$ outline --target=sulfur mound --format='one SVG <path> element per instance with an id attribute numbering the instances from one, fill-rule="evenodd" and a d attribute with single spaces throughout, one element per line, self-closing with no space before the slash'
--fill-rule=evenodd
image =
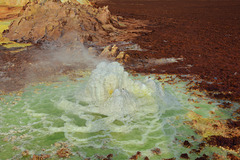
<path id="1" fill-rule="evenodd" d="M 99 8 L 95 8 L 89 5 L 82 5 L 79 3 L 75 3 L 69 2 L 63 3 L 59 0 L 50 0 L 43 3 L 37 2 L 30 2 L 26 4 L 21 12 L 19 17 L 14 21 L 13 21 L 9 27 L 9 29 L 4 31 L 3 35 L 11 40 L 19 42 L 23 42 L 40 43 L 46 41 L 54 41 L 59 40 L 64 42 L 79 41 L 83 43 L 90 41 L 95 43 L 95 44 L 104 42 L 111 32 L 116 32 L 117 29 L 115 28 L 118 23 L 110 14 L 108 7 Z"/>

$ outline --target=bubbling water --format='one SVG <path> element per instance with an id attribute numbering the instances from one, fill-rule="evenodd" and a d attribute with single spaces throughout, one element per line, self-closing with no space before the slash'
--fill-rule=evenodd
<path id="1" fill-rule="evenodd" d="M 113 154 L 115 159 L 120 160 L 127 159 L 138 151 L 152 159 L 179 157 L 181 153 L 190 151 L 190 148 L 183 148 L 178 140 L 183 140 L 193 135 L 196 139 L 191 144 L 198 143 L 201 138 L 188 126 L 183 124 L 186 119 L 186 114 L 190 110 L 194 110 L 194 106 L 187 101 L 188 95 L 182 94 L 180 87 L 168 86 L 163 87 L 160 83 L 149 77 L 140 77 L 135 78 L 128 74 L 120 64 L 116 62 L 108 63 L 103 62 L 98 65 L 96 69 L 92 71 L 91 75 L 78 78 L 78 82 L 70 81 L 65 78 L 60 82 L 56 82 L 51 84 L 45 83 L 40 84 L 27 88 L 22 95 L 17 95 L 12 96 L 8 95 L 2 96 L 0 118 L 1 123 L 0 128 L 0 139 L 4 139 L 0 143 L 0 156 L 4 159 L 11 159 L 22 158 L 21 152 L 25 150 L 29 150 L 31 154 L 38 154 L 44 153 L 49 154 L 54 158 L 58 158 L 56 154 L 59 145 L 53 145 L 59 142 L 64 142 L 68 144 L 73 154 L 70 159 L 76 159 L 90 157 L 97 160 L 96 154 L 101 155 Z M 154 148 L 161 148 L 161 155 L 154 155 L 150 150 Z M 204 109 L 203 113 L 212 110 L 214 103 L 209 107 Z M 192 154 L 190 158 L 196 158 L 197 155 Z"/>
<path id="2" fill-rule="evenodd" d="M 101 114 L 106 115 L 115 119 L 122 120 L 128 117 L 128 118 L 136 116 L 140 113 L 146 112 L 145 114 L 158 112 L 160 108 L 156 102 L 160 100 L 164 95 L 163 91 L 161 86 L 150 79 L 146 79 L 142 82 L 138 81 L 134 81 L 130 79 L 128 73 L 124 71 L 123 67 L 119 63 L 115 62 L 109 64 L 104 62 L 97 66 L 97 67 L 92 73 L 84 91 L 80 93 L 79 97 L 80 101 L 84 101 L 96 106 L 92 112 L 96 111 L 96 112 Z"/>
<path id="3" fill-rule="evenodd" d="M 82 91 L 76 93 L 76 102 L 72 102 L 64 99 L 56 103 L 56 107 L 60 108 L 66 111 L 76 115 L 80 118 L 86 121 L 85 125 L 80 127 L 66 122 L 63 128 L 51 128 L 52 131 L 65 132 L 71 130 L 71 132 L 92 133 L 104 131 L 105 135 L 98 135 L 99 137 L 106 136 L 110 139 L 110 143 L 117 143 L 113 146 L 117 146 L 123 149 L 128 148 L 124 152 L 128 153 L 130 150 L 134 151 L 138 148 L 142 150 L 142 152 L 147 149 L 152 149 L 145 146 L 147 144 L 154 148 L 157 143 L 149 143 L 158 139 L 162 139 L 158 143 L 166 144 L 173 140 L 176 133 L 176 130 L 165 121 L 161 123 L 161 115 L 167 110 L 175 109 L 176 111 L 182 108 L 177 99 L 171 95 L 168 91 L 163 92 L 163 87 L 150 78 L 146 78 L 142 81 L 136 80 L 135 81 L 130 78 L 128 74 L 118 62 L 108 63 L 103 62 L 99 64 L 95 70 L 92 73 L 85 87 Z M 79 140 L 76 136 L 76 141 L 89 143 L 88 139 L 83 139 Z M 164 137 L 165 131 L 162 127 L 166 127 L 167 133 L 166 137 Z M 74 138 L 74 134 L 71 134 L 70 138 Z"/>

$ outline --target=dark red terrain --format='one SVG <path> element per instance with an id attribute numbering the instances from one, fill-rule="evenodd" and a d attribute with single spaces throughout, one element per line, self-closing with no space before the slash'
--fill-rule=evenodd
<path id="1" fill-rule="evenodd" d="M 150 25 L 146 28 L 153 31 L 150 33 L 144 33 L 133 42 L 148 50 L 141 52 L 137 51 L 133 51 L 129 53 L 132 58 L 142 60 L 152 58 L 169 58 L 173 57 L 180 58 L 184 60 L 176 63 L 137 68 L 133 69 L 139 72 L 152 73 L 162 73 L 185 74 L 196 75 L 205 81 L 199 84 L 200 88 L 210 91 L 209 94 L 217 98 L 240 101 L 240 1 L 236 0 L 130 0 L 109 0 L 97 2 L 98 6 L 108 5 L 112 14 L 120 15 L 126 18 L 132 18 L 150 20 Z"/>

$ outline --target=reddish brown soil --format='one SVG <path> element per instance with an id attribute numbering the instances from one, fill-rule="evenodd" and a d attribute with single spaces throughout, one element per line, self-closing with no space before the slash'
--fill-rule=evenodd
<path id="1" fill-rule="evenodd" d="M 240 142 L 240 137 L 235 137 L 227 138 L 220 136 L 209 136 L 211 137 L 207 137 L 209 138 L 205 140 L 211 145 L 214 146 L 220 146 L 224 148 L 230 149 L 231 150 L 235 150 L 237 153 L 239 148 Z"/>
<path id="2" fill-rule="evenodd" d="M 139 68 L 129 67 L 139 72 L 152 73 L 162 73 L 185 74 L 197 75 L 206 81 L 199 84 L 201 88 L 212 92 L 211 95 L 217 98 L 240 101 L 240 13 L 240 1 L 232 0 L 159 0 L 109 0 L 97 2 L 98 6 L 109 5 L 109 9 L 112 14 L 120 15 L 126 18 L 147 19 L 151 22 L 148 28 L 153 32 L 145 34 L 133 41 L 148 51 L 141 52 L 135 51 L 128 54 L 135 59 L 143 60 L 149 58 L 182 57 L 183 61 L 176 63 L 165 65 L 159 65 Z M 214 82 L 210 84 L 206 82 Z"/>

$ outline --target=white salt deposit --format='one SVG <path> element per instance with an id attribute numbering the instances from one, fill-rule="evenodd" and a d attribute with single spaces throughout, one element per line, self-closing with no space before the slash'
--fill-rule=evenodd
<path id="1" fill-rule="evenodd" d="M 92 73 L 84 91 L 80 93 L 79 99 L 88 103 L 97 106 L 93 109 L 98 113 L 109 116 L 113 116 L 117 119 L 125 119 L 122 117 L 129 116 L 134 116 L 138 112 L 153 113 L 158 112 L 159 106 L 155 103 L 164 96 L 164 93 L 161 85 L 156 83 L 151 79 L 146 78 L 143 82 L 137 81 L 132 80 L 124 69 L 120 64 L 116 62 L 111 63 L 101 62 L 97 67 Z M 150 106 L 152 107 L 145 107 Z"/>

